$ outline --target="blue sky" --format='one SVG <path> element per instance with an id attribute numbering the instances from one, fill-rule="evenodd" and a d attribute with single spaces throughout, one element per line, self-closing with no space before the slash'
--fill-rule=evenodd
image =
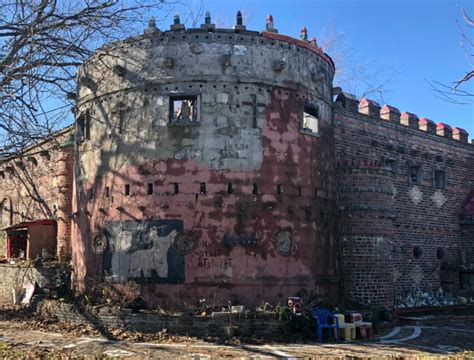
<path id="1" fill-rule="evenodd" d="M 269 13 L 273 15 L 276 27 L 280 33 L 299 38 L 301 26 L 307 26 L 310 37 L 316 36 L 320 45 L 332 36 L 332 48 L 336 54 L 347 53 L 345 68 L 352 67 L 356 73 L 351 82 L 358 80 L 360 63 L 364 65 L 365 75 L 361 77 L 360 81 L 388 82 L 384 87 L 383 99 L 385 103 L 398 107 L 401 111 L 411 111 L 421 117 L 427 117 L 437 122 L 441 121 L 450 125 L 465 128 L 474 138 L 474 95 L 469 105 L 452 104 L 438 98 L 427 81 L 436 81 L 449 85 L 463 76 L 472 66 L 461 46 L 462 36 L 456 21 L 463 25 L 461 6 L 474 18 L 474 2 L 451 0 L 421 0 L 417 1 L 399 0 L 358 1 L 354 0 L 311 1 L 307 0 L 255 0 L 251 1 L 243 0 L 203 0 L 203 9 L 210 11 L 214 21 L 231 27 L 237 10 L 241 10 L 246 18 L 247 28 L 253 30 L 262 30 L 265 25 L 265 18 Z M 474 29 L 462 26 L 466 35 L 474 41 Z M 462 89 L 474 93 L 474 79 Z M 195 12 L 201 5 L 201 1 L 197 0 L 192 2 Z M 172 22 L 168 19 L 166 27 Z"/>

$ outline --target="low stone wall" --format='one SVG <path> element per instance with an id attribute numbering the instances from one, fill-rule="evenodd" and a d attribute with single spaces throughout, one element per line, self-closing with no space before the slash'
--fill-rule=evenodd
<path id="1" fill-rule="evenodd" d="M 69 273 L 64 265 L 60 264 L 56 264 L 49 266 L 34 267 L 25 262 L 18 264 L 0 264 L 0 304 L 13 304 L 13 292 L 15 292 L 16 301 L 20 302 L 27 286 L 31 283 L 36 283 L 39 290 L 46 292 L 59 292 L 68 290 Z"/>
<path id="2" fill-rule="evenodd" d="M 80 324 L 91 324 L 105 328 L 122 328 L 128 330 L 144 332 L 157 332 L 165 329 L 170 333 L 191 336 L 226 336 L 229 320 L 229 314 L 212 317 L 185 315 L 165 315 L 144 312 L 134 313 L 126 311 L 115 311 L 109 308 L 82 310 L 73 304 L 47 300 L 42 300 L 37 309 L 39 314 L 46 315 L 55 315 L 59 320 L 72 322 Z M 244 317 L 244 315 L 233 314 L 232 325 L 237 327 L 238 336 L 249 337 L 256 335 L 260 337 L 269 338 L 282 337 L 283 324 L 273 315 L 264 315 Z"/>

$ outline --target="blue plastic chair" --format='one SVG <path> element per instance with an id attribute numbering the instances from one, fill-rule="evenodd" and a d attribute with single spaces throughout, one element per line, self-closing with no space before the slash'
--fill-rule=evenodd
<path id="1" fill-rule="evenodd" d="M 323 329 L 336 329 L 336 338 L 338 341 L 339 327 L 339 318 L 335 317 L 333 313 L 328 310 L 324 308 L 312 309 L 311 313 L 316 322 L 316 329 L 317 341 L 322 342 L 323 340 Z M 328 320 L 333 319 L 333 323 L 330 324 Z"/>

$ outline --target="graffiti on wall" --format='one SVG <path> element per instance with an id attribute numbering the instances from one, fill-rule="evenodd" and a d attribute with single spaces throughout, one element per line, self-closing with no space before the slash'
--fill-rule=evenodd
<path id="1" fill-rule="evenodd" d="M 120 282 L 133 281 L 145 283 L 183 283 L 185 274 L 185 262 L 183 254 L 177 251 L 173 244 L 177 235 L 183 231 L 183 222 L 179 220 L 148 220 L 140 222 L 130 220 L 126 221 L 114 221 L 107 224 L 103 232 L 108 241 L 103 256 L 103 272 L 112 280 Z"/>

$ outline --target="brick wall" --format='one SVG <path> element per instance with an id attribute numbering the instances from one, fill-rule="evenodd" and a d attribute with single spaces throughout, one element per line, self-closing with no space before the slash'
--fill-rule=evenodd
<path id="1" fill-rule="evenodd" d="M 73 304 L 44 300 L 38 306 L 37 311 L 41 314 L 49 316 L 53 313 L 59 320 L 82 324 L 89 324 L 106 328 L 124 328 L 128 330 L 144 332 L 156 332 L 165 329 L 172 334 L 195 336 L 225 336 L 225 327 L 229 326 L 229 317 L 227 313 L 222 316 L 214 317 L 192 316 L 186 314 L 180 315 L 163 315 L 151 313 L 131 313 L 124 310 L 120 311 L 109 308 L 83 310 Z M 243 315 L 233 314 L 232 325 L 238 327 L 239 336 L 250 337 L 255 336 L 273 338 L 278 337 L 282 332 L 282 323 L 272 315 L 263 315 L 246 317 Z"/>
<path id="2" fill-rule="evenodd" d="M 58 241 L 57 254 L 60 260 L 67 260 L 70 256 L 70 232 L 71 222 L 70 218 L 71 210 L 73 171 L 73 143 L 67 143 L 73 129 L 68 127 L 41 143 L 2 161 L 0 165 L 0 219 L 2 228 L 25 221 L 48 219 L 53 219 L 57 221 L 57 237 Z M 5 242 L 6 234 L 2 231 L 0 235 L 0 257 L 5 257 Z"/>
<path id="3" fill-rule="evenodd" d="M 458 140 L 429 127 L 424 131 L 418 128 L 418 118 L 413 114 L 402 114 L 394 107 L 383 107 L 381 119 L 378 104 L 369 101 L 359 102 L 343 95 L 338 98 L 335 116 L 335 141 L 338 178 L 340 237 L 343 241 L 344 282 L 349 298 L 364 302 L 374 302 L 393 307 L 393 298 L 414 287 L 419 287 L 428 291 L 440 288 L 440 271 L 443 266 L 473 263 L 468 237 L 462 236 L 460 224 L 460 212 L 467 196 L 474 187 L 474 147 L 467 143 L 467 136 Z M 445 189 L 437 189 L 434 183 L 434 170 L 445 171 Z M 418 184 L 410 181 L 409 172 L 410 166 L 419 166 L 421 178 Z M 383 256 L 375 250 L 383 242 Z M 424 119 L 419 126 L 433 123 Z M 381 291 L 386 298 L 381 302 Z"/>

